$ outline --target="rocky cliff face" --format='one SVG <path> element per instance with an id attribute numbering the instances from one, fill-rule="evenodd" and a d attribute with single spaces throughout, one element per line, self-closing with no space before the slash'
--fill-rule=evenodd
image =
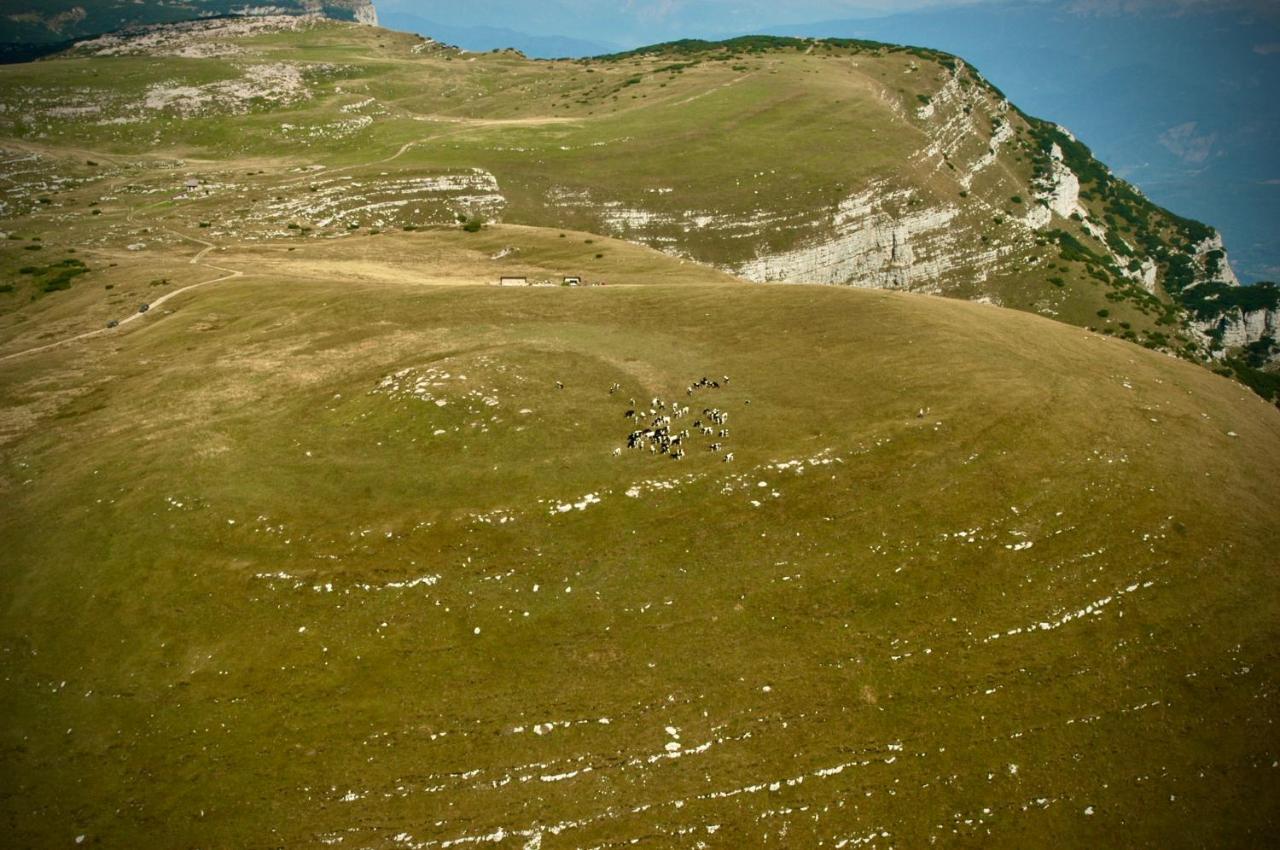
<path id="1" fill-rule="evenodd" d="M 1192 327 L 1201 336 L 1215 359 L 1223 359 L 1252 346 L 1254 362 L 1266 363 L 1280 361 L 1280 348 L 1273 344 L 1280 339 L 1280 290 L 1275 284 L 1265 283 L 1247 287 L 1241 286 L 1233 270 L 1219 234 L 1215 233 L 1196 246 L 1194 257 L 1195 282 L 1181 293 L 1183 301 L 1189 306 Z"/>
<path id="2" fill-rule="evenodd" d="M 1027 116 L 960 58 L 932 51 L 836 40 L 742 39 L 718 44 L 678 43 L 577 64 L 595 77 L 604 102 L 664 97 L 662 89 L 696 66 L 709 83 L 666 105 L 671 126 L 651 130 L 645 144 L 668 139 L 661 164 L 635 173 L 662 176 L 638 182 L 623 163 L 636 142 L 633 128 L 584 143 L 560 143 L 553 154 L 565 166 L 552 170 L 541 162 L 504 212 L 509 220 L 603 232 L 736 273 L 751 281 L 813 283 L 922 291 L 1030 310 L 1184 356 L 1205 358 L 1217 343 L 1200 325 L 1227 317 L 1223 340 L 1255 342 L 1268 323 L 1248 310 L 1214 318 L 1199 282 L 1236 283 L 1219 236 L 1213 229 L 1160 208 L 1094 158 L 1088 148 L 1063 127 Z M 776 149 L 761 140 L 750 150 L 726 141 L 741 138 L 752 108 L 718 111 L 707 104 L 738 86 L 755 86 L 753 96 L 779 111 L 766 133 L 789 121 L 806 128 Z M 686 145 L 722 147 L 716 183 L 683 166 Z M 865 150 L 893 152 L 878 169 L 863 165 Z M 555 109 L 601 109 L 602 103 L 585 96 Z M 504 150 L 534 158 L 536 149 L 514 139 Z M 506 165 L 490 169 L 506 185 Z"/>
<path id="3" fill-rule="evenodd" d="M 1280 338 L 1280 310 L 1266 308 L 1247 311 L 1237 306 L 1231 306 L 1215 319 L 1207 322 L 1197 322 L 1197 327 L 1207 335 L 1212 334 L 1218 338 L 1224 350 L 1244 347 L 1267 338 L 1274 340 Z M 1267 356 L 1268 360 L 1273 361 L 1280 357 L 1280 352 L 1270 352 Z"/>
<path id="4" fill-rule="evenodd" d="M 961 243 L 958 233 L 949 227 L 960 213 L 958 207 L 950 205 L 911 210 L 911 202 L 917 196 L 911 191 L 874 185 L 840 203 L 830 218 L 831 235 L 813 244 L 777 254 L 764 254 L 733 269 L 741 276 L 757 282 L 813 282 L 897 289 L 933 289 L 945 273 L 963 267 L 989 267 L 995 259 L 991 252 L 975 251 Z"/>
<path id="5" fill-rule="evenodd" d="M 373 2 L 369 1 L 358 4 L 355 10 L 355 17 L 358 22 L 372 26 L 377 26 L 379 22 L 377 12 Z"/>

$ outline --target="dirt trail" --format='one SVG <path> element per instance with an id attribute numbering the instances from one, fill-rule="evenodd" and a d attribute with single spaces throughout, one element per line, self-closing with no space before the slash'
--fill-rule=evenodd
<path id="1" fill-rule="evenodd" d="M 171 299 L 186 292 L 226 280 L 243 276 L 242 271 L 227 268 L 204 262 L 202 257 L 219 246 L 213 243 L 166 228 L 168 232 L 203 246 L 191 259 L 188 263 L 223 272 L 220 276 L 188 285 L 167 293 L 149 303 L 148 313 Z M 0 356 L 0 362 L 52 349 L 70 343 L 116 332 L 133 322 L 143 318 L 147 313 L 135 312 L 119 320 L 115 327 L 106 327 L 86 332 L 60 340 L 20 351 Z"/>

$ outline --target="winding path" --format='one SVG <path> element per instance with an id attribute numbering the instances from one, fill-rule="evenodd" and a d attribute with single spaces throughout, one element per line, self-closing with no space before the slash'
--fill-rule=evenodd
<path id="1" fill-rule="evenodd" d="M 150 303 L 148 312 L 175 297 L 188 291 L 230 279 L 243 276 L 243 272 L 204 262 L 203 257 L 210 251 L 218 247 L 215 243 L 187 235 L 171 229 L 164 229 L 170 233 L 203 246 L 191 259 L 188 263 L 213 269 L 225 273 L 218 277 L 188 285 L 167 293 Z M 0 356 L 0 362 L 52 349 L 70 343 L 111 333 L 119 330 L 128 324 L 142 318 L 147 313 L 135 312 L 118 321 L 117 326 L 100 328 L 39 346 Z"/>

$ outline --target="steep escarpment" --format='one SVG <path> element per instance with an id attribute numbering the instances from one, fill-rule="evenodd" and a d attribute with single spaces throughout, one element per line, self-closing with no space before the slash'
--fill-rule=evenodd
<path id="1" fill-rule="evenodd" d="M 760 282 L 812 282 L 923 291 L 983 300 L 1031 310 L 1205 362 L 1223 359 L 1245 345 L 1269 354 L 1274 320 L 1262 312 L 1241 313 L 1224 300 L 1224 313 L 1213 313 L 1214 300 L 1191 295 L 1190 289 L 1209 282 L 1238 286 L 1219 235 L 1212 228 L 1161 208 L 1114 174 L 1066 129 L 1023 113 L 962 59 L 933 51 L 860 42 L 749 39 L 717 45 L 693 42 L 661 46 L 624 57 L 630 61 L 685 58 L 687 62 L 713 61 L 724 52 L 771 58 L 770 75 L 801 73 L 840 76 L 855 68 L 876 100 L 862 105 L 864 122 L 827 156 L 831 183 L 846 190 L 802 210 L 780 210 L 792 197 L 756 188 L 763 171 L 752 174 L 751 193 L 759 197 L 748 215 L 732 220 L 695 210 L 673 215 L 642 203 L 619 215 L 604 211 L 598 224 L 607 231 L 715 264 Z M 900 161 L 847 182 L 843 156 L 857 157 L 867 145 L 867 123 L 873 136 L 895 132 Z M 727 231 L 735 243 L 727 252 L 705 236 L 712 230 Z M 840 121 L 835 111 L 851 107 L 837 101 L 829 114 L 814 113 L 813 124 Z M 820 99 L 821 84 L 805 81 L 796 96 Z M 816 146 L 801 140 L 787 151 L 797 161 Z M 824 65 L 806 68 L 816 55 Z"/>

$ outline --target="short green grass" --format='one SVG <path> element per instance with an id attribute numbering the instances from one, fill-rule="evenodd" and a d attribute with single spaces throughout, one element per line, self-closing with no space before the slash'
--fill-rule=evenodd
<path id="1" fill-rule="evenodd" d="M 814 845 L 887 832 L 881 843 L 1097 844 L 1251 843 L 1274 829 L 1275 534 L 1280 422 L 1243 388 L 1191 365 L 1033 316 L 940 299 L 842 289 L 660 282 L 689 268 L 653 254 L 650 286 L 520 289 L 288 274 L 260 264 L 249 276 L 197 290 L 116 335 L 0 363 L 5 442 L 0 533 L 9 566 L 1 613 L 4 811 L 12 842 L 30 847 L 91 840 L 133 846 L 355 843 L 378 847 L 503 836 L 510 846 L 573 847 L 635 839 L 670 846 L 695 833 L 711 846 Z M 728 412 L 730 464 L 697 435 L 684 461 L 625 449 L 631 404 L 646 409 L 653 399 Z M 427 235 L 446 260 L 514 241 L 511 233 Z M 527 248 L 570 243 L 551 230 Z M 727 384 L 686 394 L 702 376 Z"/>

